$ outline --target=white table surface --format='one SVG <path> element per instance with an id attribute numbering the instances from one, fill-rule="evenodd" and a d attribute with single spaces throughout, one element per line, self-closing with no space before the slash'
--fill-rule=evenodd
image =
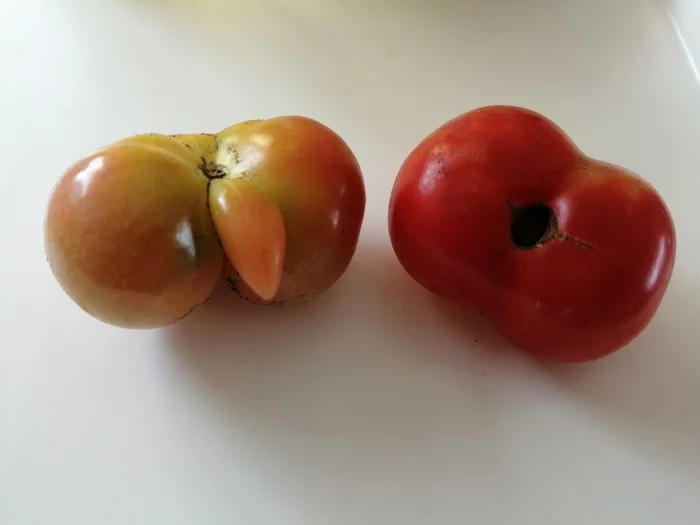
<path id="1" fill-rule="evenodd" d="M 0 525 L 224 525 L 413 525 L 672 525 L 700 524 L 700 85 L 663 6 L 649 0 L 461 0 L 10 0 L 0 3 L 0 244 Z M 142 332 L 112 328 L 87 317 L 62 293 L 44 261 L 42 231 L 45 203 L 56 178 L 71 161 L 107 142 L 136 133 L 215 131 L 240 120 L 294 113 L 313 117 L 336 129 L 354 149 L 364 169 L 368 194 L 367 211 L 358 252 L 347 274 L 325 295 L 308 306 L 283 310 L 250 307 L 221 289 L 209 303 L 173 328 Z M 388 243 L 386 208 L 393 179 L 402 160 L 426 133 L 460 112 L 490 103 L 520 104 L 542 112 L 560 124 L 587 153 L 637 170 L 660 189 L 675 218 L 679 243 L 677 265 L 667 296 L 649 328 L 625 350 L 593 364 L 568 366 L 541 365 L 513 351 L 485 323 L 434 300 L 403 273 Z"/>

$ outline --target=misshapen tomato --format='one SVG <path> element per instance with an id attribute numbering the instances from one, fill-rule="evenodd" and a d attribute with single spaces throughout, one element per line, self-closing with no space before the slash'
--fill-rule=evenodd
<path id="1" fill-rule="evenodd" d="M 660 195 L 642 178 L 622 168 L 585 156 L 553 122 L 530 110 L 506 106 L 489 106 L 465 113 L 432 132 L 405 160 L 394 183 L 389 210 L 389 230 L 394 251 L 407 273 L 428 290 L 482 312 L 511 344 L 540 358 L 563 362 L 581 362 L 597 359 L 618 350 L 635 338 L 647 325 L 656 312 L 669 283 L 675 259 L 676 243 L 672 218 Z"/>

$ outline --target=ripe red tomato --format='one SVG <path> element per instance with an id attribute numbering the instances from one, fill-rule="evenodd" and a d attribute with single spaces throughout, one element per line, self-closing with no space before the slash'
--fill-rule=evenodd
<path id="1" fill-rule="evenodd" d="M 618 350 L 635 338 L 647 325 L 656 312 L 669 283 L 675 259 L 676 243 L 673 219 L 659 194 L 642 178 L 622 168 L 584 155 L 555 123 L 534 112 L 518 107 L 494 106 L 475 109 L 448 122 L 424 139 L 403 163 L 393 187 L 389 211 L 389 228 L 392 245 L 403 267 L 422 287 L 482 312 L 511 344 L 540 358 L 563 362 L 591 361 Z"/>

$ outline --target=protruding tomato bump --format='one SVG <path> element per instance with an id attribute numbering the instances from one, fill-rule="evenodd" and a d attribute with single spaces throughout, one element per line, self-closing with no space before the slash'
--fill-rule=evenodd
<path id="1" fill-rule="evenodd" d="M 210 188 L 210 206 L 212 217 L 224 251 L 243 281 L 264 300 L 271 300 L 276 294 L 280 284 L 284 260 L 286 242 L 284 220 L 278 207 L 264 192 L 248 181 L 233 179 L 217 179 L 212 181 Z"/>

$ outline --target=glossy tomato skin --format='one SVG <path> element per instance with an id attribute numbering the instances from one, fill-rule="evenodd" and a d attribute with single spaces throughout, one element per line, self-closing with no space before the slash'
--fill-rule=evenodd
<path id="1" fill-rule="evenodd" d="M 443 125 L 423 140 L 403 163 L 393 187 L 389 209 L 389 229 L 393 248 L 404 269 L 426 289 L 482 312 L 503 336 L 515 346 L 542 359 L 564 362 L 580 362 L 598 359 L 625 346 L 645 328 L 657 310 L 668 285 L 675 260 L 676 244 L 673 220 L 664 202 L 651 185 L 626 169 L 585 156 L 556 125 L 543 116 L 526 109 L 507 106 L 489 106 L 468 112 Z M 511 232 L 517 211 L 544 204 L 552 213 L 547 233 L 533 247 L 518 247 Z"/>

